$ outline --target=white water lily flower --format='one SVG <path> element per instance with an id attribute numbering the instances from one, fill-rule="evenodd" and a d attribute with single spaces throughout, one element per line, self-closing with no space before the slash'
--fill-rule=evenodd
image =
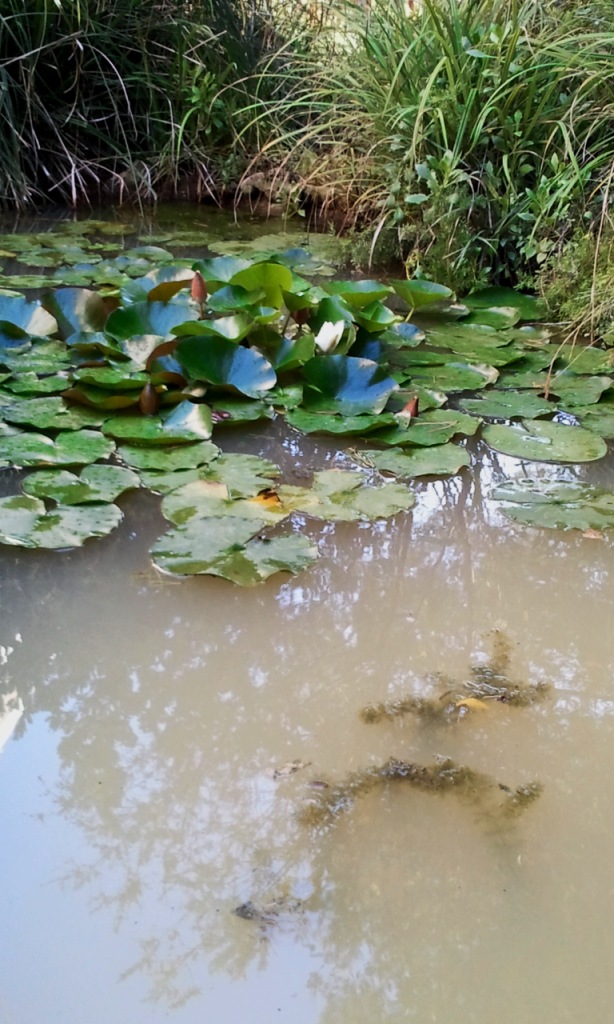
<path id="1" fill-rule="evenodd" d="M 336 348 L 340 341 L 346 326 L 344 321 L 342 320 L 333 323 L 328 321 L 324 322 L 318 333 L 315 337 L 315 344 L 323 354 L 330 352 Z"/>

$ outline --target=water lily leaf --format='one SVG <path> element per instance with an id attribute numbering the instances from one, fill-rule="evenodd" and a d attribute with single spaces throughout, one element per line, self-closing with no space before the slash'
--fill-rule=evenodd
<path id="1" fill-rule="evenodd" d="M 192 469 L 211 463 L 214 459 L 218 458 L 221 452 L 217 445 L 209 441 L 203 441 L 190 444 L 183 444 L 177 447 L 154 447 L 150 448 L 128 445 L 124 445 L 118 449 L 118 453 L 124 463 L 136 469 L 155 470 L 170 472 L 179 470 Z"/>
<path id="2" fill-rule="evenodd" d="M 390 282 L 396 294 L 408 305 L 411 310 L 421 310 L 438 303 L 454 299 L 454 294 L 451 289 L 437 283 L 421 279 L 411 280 L 394 280 Z"/>
<path id="3" fill-rule="evenodd" d="M 354 316 L 354 312 L 347 303 L 341 296 L 330 296 L 321 300 L 316 310 L 311 316 L 309 322 L 310 330 L 317 334 L 325 323 L 336 324 L 341 321 L 348 326 L 353 324 Z"/>
<path id="4" fill-rule="evenodd" d="M 261 340 L 256 341 L 256 346 L 268 360 L 277 372 L 294 370 L 303 365 L 314 356 L 315 346 L 313 334 L 303 334 L 296 338 L 281 337 L 274 331 L 274 336 L 263 344 Z"/>
<path id="5" fill-rule="evenodd" d="M 360 310 L 373 304 L 378 303 L 393 291 L 392 287 L 373 280 L 350 280 L 348 281 L 332 281 L 325 284 L 325 290 L 331 295 L 340 295 L 352 308 Z"/>
<path id="6" fill-rule="evenodd" d="M 0 499 L 0 543 L 18 547 L 53 549 L 81 546 L 87 539 L 107 535 L 118 525 L 122 518 L 122 511 L 113 504 L 82 506 L 56 506 L 52 511 L 46 511 L 45 506 L 39 499 L 24 495 Z"/>
<path id="7" fill-rule="evenodd" d="M 69 465 L 84 464 L 108 458 L 115 448 L 114 444 L 96 431 L 82 430 L 59 433 L 53 441 L 45 435 L 21 432 L 0 437 L 0 465 L 25 466 L 50 465 Z"/>
<path id="8" fill-rule="evenodd" d="M 168 423 L 171 417 L 123 415 L 115 416 L 105 421 L 102 428 L 104 434 L 125 443 L 148 445 L 166 445 L 185 444 L 210 436 L 211 430 L 210 409 L 207 413 L 207 407 L 192 405 L 195 412 L 193 421 L 187 422 L 182 410 L 178 421 Z M 207 436 L 207 421 L 209 421 L 209 433 Z"/>
<path id="9" fill-rule="evenodd" d="M 69 405 L 59 396 L 24 399 L 17 404 L 2 408 L 1 416 L 8 422 L 33 426 L 43 430 L 52 429 L 78 430 L 85 426 L 100 426 L 105 418 L 93 410 Z"/>
<path id="10" fill-rule="evenodd" d="M 230 283 L 237 274 L 244 270 L 250 269 L 253 261 L 229 256 L 220 256 L 214 258 L 197 261 L 191 268 L 195 271 L 199 271 L 210 289 L 214 286 L 219 286 Z"/>
<path id="11" fill-rule="evenodd" d="M 468 307 L 473 310 L 495 307 L 512 307 L 518 311 L 521 319 L 535 321 L 544 319 L 546 312 L 544 304 L 534 296 L 523 293 L 510 288 L 498 286 L 489 286 L 473 292 L 463 300 Z"/>
<path id="12" fill-rule="evenodd" d="M 274 406 L 278 406 L 287 410 L 294 409 L 302 403 L 303 397 L 303 388 L 302 384 L 294 384 L 281 387 L 278 386 L 267 392 L 267 402 Z"/>
<path id="13" fill-rule="evenodd" d="M 276 573 L 282 571 L 297 573 L 306 569 L 318 558 L 318 548 L 305 537 L 295 533 L 283 536 L 255 538 L 247 542 L 242 550 L 231 553 L 225 561 L 216 565 L 213 574 L 224 578 L 242 586 L 252 586 L 266 580 Z"/>
<path id="14" fill-rule="evenodd" d="M 553 413 L 553 404 L 533 393 L 522 391 L 497 391 L 488 394 L 481 398 L 461 400 L 460 405 L 462 409 L 471 414 L 482 418 L 507 419 L 518 417 L 529 419 Z"/>
<path id="15" fill-rule="evenodd" d="M 83 288 L 57 288 L 45 295 L 45 304 L 46 308 L 56 320 L 60 334 L 65 339 L 78 332 L 102 332 L 109 314 L 109 304 L 99 293 Z"/>
<path id="16" fill-rule="evenodd" d="M 562 408 L 574 408 L 578 406 L 587 406 L 598 402 L 605 391 L 611 387 L 612 381 L 610 377 L 602 376 L 578 376 L 567 371 L 553 377 L 550 386 L 551 393 L 559 398 Z"/>
<path id="17" fill-rule="evenodd" d="M 356 323 L 364 330 L 370 333 L 377 334 L 389 328 L 400 320 L 399 316 L 395 314 L 386 306 L 380 301 L 375 301 L 355 311 L 354 318 Z"/>
<path id="18" fill-rule="evenodd" d="M 580 420 L 582 426 L 604 438 L 609 439 L 614 439 L 614 407 L 608 402 L 601 402 L 596 405 L 586 406 L 574 406 L 574 413 Z"/>
<path id="19" fill-rule="evenodd" d="M 86 367 L 75 371 L 73 376 L 78 381 L 84 384 L 91 385 L 109 391 L 135 390 L 140 389 L 149 381 L 149 375 L 141 372 L 129 372 L 120 365 L 116 367 L 107 366 Z"/>
<path id="20" fill-rule="evenodd" d="M 395 324 L 379 336 L 378 340 L 390 348 L 415 348 L 425 340 L 426 335 L 423 330 L 408 322 L 403 322 Z"/>
<path id="21" fill-rule="evenodd" d="M 501 510 L 507 517 L 523 524 L 557 529 L 602 530 L 614 527 L 614 493 L 579 483 L 561 483 L 536 480 L 508 481 L 494 490 L 489 497 L 494 500 L 505 502 Z"/>
<path id="22" fill-rule="evenodd" d="M 548 346 L 548 351 L 575 374 L 606 374 L 612 372 L 614 365 L 614 350 L 604 350 L 586 346 L 566 344 L 559 346 L 552 344 Z"/>
<path id="23" fill-rule="evenodd" d="M 202 403 L 196 403 L 186 400 L 178 404 L 164 420 L 164 429 L 168 432 L 174 432 L 179 431 L 185 434 L 190 433 L 194 437 L 205 440 L 211 438 L 213 421 L 211 408 L 207 405 Z"/>
<path id="24" fill-rule="evenodd" d="M 416 498 L 406 487 L 393 484 L 375 486 L 368 483 L 362 473 L 333 469 L 315 473 L 311 489 L 286 485 L 279 488 L 278 495 L 283 507 L 290 511 L 299 511 L 310 516 L 331 521 L 349 521 L 385 518 L 412 507 Z"/>
<path id="25" fill-rule="evenodd" d="M 197 480 L 186 484 L 168 493 L 162 502 L 162 512 L 166 519 L 177 525 L 183 525 L 195 518 L 215 518 L 232 516 L 244 519 L 255 519 L 260 524 L 264 523 L 271 524 L 281 521 L 291 513 L 284 508 L 276 495 L 267 493 L 241 498 L 232 498 L 226 484 L 202 477 Z"/>
<path id="26" fill-rule="evenodd" d="M 180 291 L 189 287 L 193 277 L 193 271 L 184 266 L 166 265 L 151 271 L 142 277 L 126 281 L 120 289 L 121 300 L 123 305 L 149 300 L 154 301 L 168 302 Z"/>
<path id="27" fill-rule="evenodd" d="M 190 321 L 196 321 L 199 315 L 197 307 L 184 298 L 168 302 L 141 301 L 116 310 L 109 315 L 105 327 L 105 333 L 111 338 L 119 342 L 126 341 L 136 336 L 155 335 L 165 339 L 171 337 L 175 328 Z"/>
<path id="28" fill-rule="evenodd" d="M 391 473 L 403 479 L 424 476 L 438 476 L 455 474 L 462 468 L 470 465 L 470 457 L 466 450 L 452 443 L 447 443 L 442 445 L 419 449 L 410 453 L 402 452 L 397 449 L 388 451 L 366 450 L 358 453 L 359 460 L 379 470 Z"/>
<path id="29" fill-rule="evenodd" d="M 282 308 L 284 304 L 283 292 L 291 290 L 293 282 L 293 275 L 289 268 L 277 263 L 269 262 L 261 262 L 240 270 L 233 275 L 230 283 L 250 291 L 260 290 L 264 293 L 266 305 L 273 307 L 278 310 Z"/>
<path id="30" fill-rule="evenodd" d="M 6 325 L 16 326 L 28 334 L 39 336 L 48 336 L 56 333 L 58 326 L 54 317 L 37 301 L 29 301 L 23 297 L 12 297 L 0 293 L 0 332 L 3 332 Z"/>
<path id="31" fill-rule="evenodd" d="M 66 373 L 40 376 L 32 372 L 21 373 L 18 377 L 11 378 L 9 374 L 0 374 L 0 382 L 5 381 L 5 388 L 13 393 L 31 396 L 38 395 L 48 395 L 61 393 L 70 387 L 70 381 Z"/>
<path id="32" fill-rule="evenodd" d="M 211 402 L 211 406 L 214 422 L 222 426 L 231 426 L 249 422 L 254 422 L 264 419 L 270 419 L 274 417 L 274 411 L 270 405 L 264 402 L 256 400 L 245 400 L 229 397 L 217 399 Z"/>
<path id="33" fill-rule="evenodd" d="M 573 463 L 591 461 L 601 458 L 607 453 L 607 444 L 602 438 L 583 428 L 568 426 L 550 421 L 524 420 L 519 424 L 507 426 L 494 424 L 485 426 L 482 432 L 483 439 L 497 451 L 519 458 L 536 461 Z"/>
<path id="34" fill-rule="evenodd" d="M 179 575 L 208 574 L 218 566 L 223 567 L 224 561 L 248 542 L 265 525 L 253 519 L 241 519 L 237 517 L 193 519 L 185 525 L 170 530 L 159 539 L 150 551 L 155 565 L 165 571 Z"/>
<path id="35" fill-rule="evenodd" d="M 194 323 L 180 324 L 173 332 L 176 337 L 185 337 L 210 336 L 234 342 L 239 342 L 245 338 L 254 326 L 253 320 L 241 314 L 233 316 L 220 317 L 212 320 L 200 320 Z"/>
<path id="36" fill-rule="evenodd" d="M 264 392 L 273 387 L 276 381 L 276 375 L 272 366 L 257 350 L 243 347 L 221 338 L 210 338 L 205 341 L 198 337 L 189 337 L 181 340 L 176 350 L 176 357 L 186 372 L 194 379 L 235 390 L 250 397 L 259 397 Z"/>
<path id="37" fill-rule="evenodd" d="M 417 384 L 406 388 L 402 388 L 391 395 L 387 406 L 387 410 L 396 414 L 404 410 L 409 402 L 414 399 L 418 399 L 418 406 L 421 413 L 431 409 L 440 408 L 447 404 L 448 397 L 444 392 L 432 390 Z"/>
<path id="38" fill-rule="evenodd" d="M 450 440 L 454 435 L 459 434 L 470 436 L 474 434 L 478 428 L 479 424 L 476 418 L 455 410 L 445 409 L 437 409 L 425 412 L 418 417 L 404 422 L 398 416 L 395 428 L 380 431 L 374 438 L 379 444 L 404 446 L 409 445 L 425 446 L 440 445 Z"/>
<path id="39" fill-rule="evenodd" d="M 286 418 L 288 423 L 305 434 L 322 433 L 344 436 L 356 435 L 360 436 L 369 434 L 385 425 L 392 426 L 396 422 L 394 416 L 385 413 L 375 414 L 362 414 L 354 416 L 347 416 L 315 412 L 304 409 L 297 408 L 290 411 Z"/>
<path id="40" fill-rule="evenodd" d="M 309 410 L 338 413 L 345 416 L 355 416 L 364 413 L 378 413 L 383 410 L 390 395 L 398 388 L 398 384 L 374 361 L 348 356 L 333 355 L 315 357 L 303 366 L 303 373 L 306 383 L 304 401 Z"/>
<path id="41" fill-rule="evenodd" d="M 22 484 L 23 493 L 39 498 L 47 498 L 63 505 L 69 505 L 89 503 L 112 503 L 126 490 L 140 487 L 140 481 L 138 475 L 132 471 L 123 467 L 107 465 L 90 465 L 83 470 L 79 476 L 65 470 L 42 470 L 29 475 Z"/>
<path id="42" fill-rule="evenodd" d="M 101 388 L 81 384 L 77 383 L 64 393 L 67 400 L 89 408 L 110 411 L 136 407 L 139 403 L 142 387 L 131 391 L 121 390 L 114 392 Z M 104 418 L 99 417 L 101 423 Z"/>
<path id="43" fill-rule="evenodd" d="M 208 309 L 216 313 L 231 313 L 241 310 L 247 310 L 259 303 L 265 296 L 265 291 L 261 288 L 250 291 L 238 285 L 227 285 L 212 293 L 207 302 Z M 277 310 L 273 311 L 277 316 Z"/>
<path id="44" fill-rule="evenodd" d="M 71 363 L 71 356 L 64 343 L 53 341 L 37 342 L 26 352 L 13 354 L 9 351 L 0 349 L 0 364 L 5 366 L 20 374 L 30 372 L 40 374 L 51 374 L 61 371 Z"/>
<path id="45" fill-rule="evenodd" d="M 521 345 L 510 343 L 506 340 L 504 345 L 495 344 L 494 339 L 472 340 L 461 338 L 451 338 L 444 343 L 454 354 L 471 364 L 476 363 L 490 365 L 496 368 L 506 366 L 516 361 L 523 356 L 524 350 Z M 433 336 L 430 340 L 433 344 L 440 344 Z"/>
<path id="46" fill-rule="evenodd" d="M 253 455 L 229 454 L 219 457 L 195 468 L 187 468 L 165 473 L 140 470 L 140 474 L 143 484 L 158 493 L 168 493 L 195 481 L 202 480 L 221 486 L 230 498 L 251 498 L 270 488 L 281 471 L 274 463 Z"/>
<path id="47" fill-rule="evenodd" d="M 443 365 L 424 366 L 416 365 L 407 368 L 411 374 L 411 380 L 431 389 L 448 393 L 466 390 L 477 390 L 495 382 L 498 377 L 498 370 L 491 365 L 483 364 L 472 364 L 451 361 Z"/>
<path id="48" fill-rule="evenodd" d="M 497 330 L 504 330 L 515 326 L 521 318 L 520 310 L 511 306 L 501 305 L 503 306 L 479 307 L 469 314 L 464 321 L 465 324 L 472 324 L 489 326 Z"/>

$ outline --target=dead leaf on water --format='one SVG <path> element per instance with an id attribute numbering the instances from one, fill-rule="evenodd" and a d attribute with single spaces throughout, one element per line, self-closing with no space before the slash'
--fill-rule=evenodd
<path id="1" fill-rule="evenodd" d="M 592 528 L 587 528 L 582 534 L 583 538 L 594 540 L 605 540 L 605 535 L 600 531 L 596 530 Z"/>
<path id="2" fill-rule="evenodd" d="M 305 762 L 299 759 L 298 759 L 285 763 L 274 769 L 271 774 L 273 779 L 283 778 L 293 774 L 311 764 L 311 762 Z"/>

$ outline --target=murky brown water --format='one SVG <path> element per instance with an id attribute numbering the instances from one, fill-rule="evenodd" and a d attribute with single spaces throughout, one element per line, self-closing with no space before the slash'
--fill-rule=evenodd
<path id="1" fill-rule="evenodd" d="M 614 744 L 613 542 L 506 525 L 482 497 L 498 473 L 518 471 L 519 462 L 484 455 L 481 474 L 466 471 L 449 482 L 422 486 L 415 513 L 369 526 L 306 524 L 322 545 L 323 558 L 305 574 L 244 591 L 215 578 L 174 582 L 149 571 L 146 547 L 162 528 L 155 499 L 141 496 L 126 504 L 127 521 L 116 534 L 69 554 L 1 551 L 1 623 L 4 750 L 0 756 L 0 868 L 3 890 L 0 1020 L 3 1024 L 162 1024 L 245 1024 L 394 1024 L 401 1022 L 453 1024 L 608 1024 L 612 1020 Z M 310 832 L 295 816 L 318 782 L 341 779 L 348 771 L 394 757 L 431 764 L 436 754 L 448 755 L 513 787 L 539 778 L 544 795 L 515 822 L 506 826 L 452 796 L 421 793 L 400 784 L 369 793 L 330 827 Z M 430 672 L 466 679 L 470 664 L 488 659 L 492 628 L 503 630 L 513 644 L 511 674 L 520 681 L 553 683 L 551 698 L 528 709 L 495 704 L 453 725 L 433 728 L 411 718 L 365 726 L 357 712 L 370 701 L 429 691 Z M 331 453 L 295 434 L 284 442 L 286 464 L 320 465 Z M 275 429 L 232 444 L 281 455 Z M 231 912 L 246 901 L 268 908 L 270 921 L 244 920 Z M 604 463 L 576 471 L 583 478 L 612 482 L 614 468 Z M 309 763 L 294 774 L 273 779 L 273 770 L 295 759 Z"/>

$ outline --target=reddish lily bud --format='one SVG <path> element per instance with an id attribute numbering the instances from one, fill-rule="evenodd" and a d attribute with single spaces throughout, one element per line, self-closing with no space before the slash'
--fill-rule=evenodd
<path id="1" fill-rule="evenodd" d="M 192 280 L 191 287 L 191 298 L 201 305 L 207 300 L 208 293 L 205 281 L 202 275 L 199 271 L 196 271 Z"/>
<path id="2" fill-rule="evenodd" d="M 294 311 L 291 315 L 295 322 L 300 326 L 305 325 L 308 321 L 311 313 L 311 309 L 307 307 L 308 308 L 301 309 Z"/>
<path id="3" fill-rule="evenodd" d="M 139 399 L 139 407 L 141 412 L 145 415 L 155 415 L 159 407 L 159 397 L 157 391 L 151 383 L 146 383 L 142 390 Z"/>
<path id="4" fill-rule="evenodd" d="M 418 397 L 414 396 L 413 398 L 409 400 L 402 410 L 404 414 L 408 415 L 409 417 L 414 418 L 418 416 Z"/>

